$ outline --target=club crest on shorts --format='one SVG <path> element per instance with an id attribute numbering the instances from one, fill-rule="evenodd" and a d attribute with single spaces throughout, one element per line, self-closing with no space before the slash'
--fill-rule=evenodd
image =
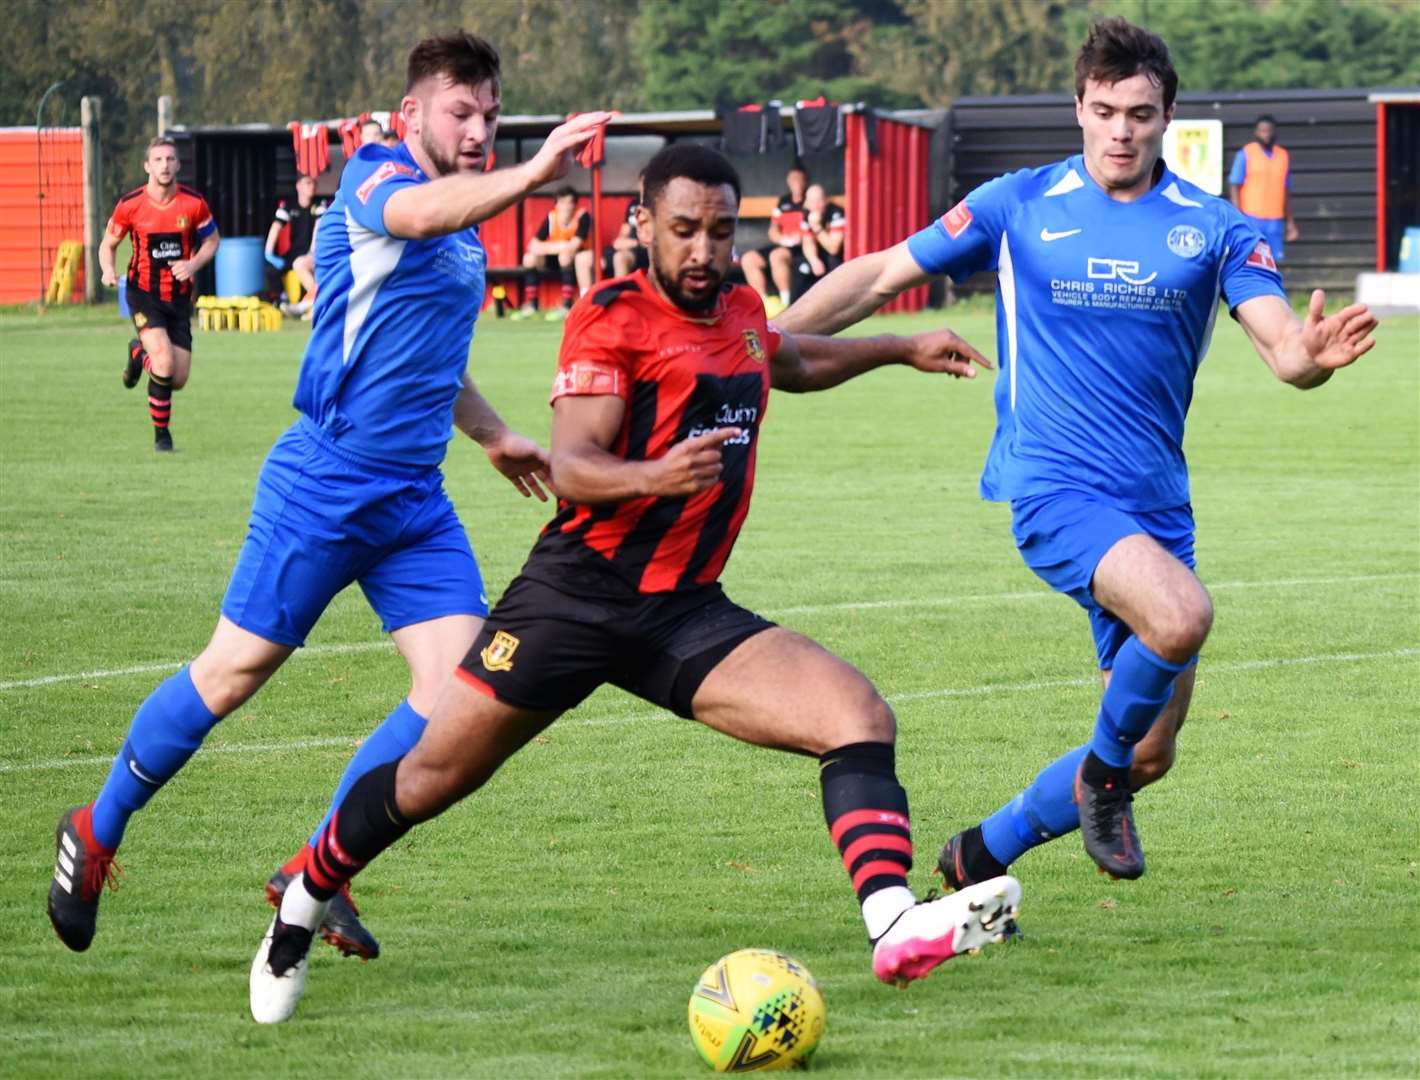
<path id="1" fill-rule="evenodd" d="M 501 630 L 496 632 L 492 641 L 480 653 L 483 665 L 490 672 L 509 671 L 513 666 L 512 658 L 521 641 L 515 636 Z"/>
<path id="2" fill-rule="evenodd" d="M 142 312 L 134 312 L 132 316 L 135 326 L 140 329 L 146 325 L 148 321 L 147 315 Z"/>
<path id="3" fill-rule="evenodd" d="M 766 354 L 756 330 L 752 329 L 747 329 L 742 332 L 748 354 L 753 361 L 763 364 L 766 360 Z"/>

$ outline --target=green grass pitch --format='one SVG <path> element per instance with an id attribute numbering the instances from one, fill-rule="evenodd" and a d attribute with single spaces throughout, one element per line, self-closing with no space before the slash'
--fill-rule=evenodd
<path id="1" fill-rule="evenodd" d="M 1420 1073 L 1420 917 L 1416 903 L 1419 824 L 1420 579 L 1417 319 L 1383 323 L 1378 349 L 1315 393 L 1279 385 L 1225 317 L 1200 376 L 1189 429 L 1200 570 L 1218 611 L 1175 772 L 1136 804 L 1150 872 L 1137 883 L 1098 877 L 1072 835 L 1022 859 L 1024 941 L 952 963 L 904 993 L 875 983 L 851 891 L 825 833 L 812 762 L 743 746 L 607 690 L 550 729 L 469 802 L 411 835 L 355 883 L 385 956 L 366 966 L 317 945 L 307 996 L 291 1024 L 263 1030 L 247 1018 L 246 968 L 269 915 L 260 886 L 314 825 L 353 746 L 405 693 L 405 670 L 356 589 L 338 599 L 310 643 L 134 821 L 121 856 L 127 882 L 103 900 L 97 941 L 85 956 L 64 951 L 43 915 L 57 814 L 96 793 L 136 706 L 160 679 L 203 646 L 244 531 L 257 466 L 285 425 L 305 334 L 198 334 L 192 383 L 174 401 L 175 456 L 155 456 L 142 393 L 119 388 L 126 327 L 109 311 L 0 314 L 0 612 L 0 1076 L 691 1077 L 706 1075 L 686 1037 L 686 997 L 706 964 L 740 946 L 776 947 L 802 959 L 822 982 L 830 1019 L 813 1071 L 832 1077 L 1055 1076 L 1414 1076 Z M 1006 508 L 978 501 L 975 482 L 992 427 L 990 377 L 969 384 L 892 370 L 819 396 L 775 396 L 763 432 L 756 502 L 725 578 L 731 596 L 819 639 L 870 675 L 898 710 L 900 772 L 914 807 L 918 888 L 927 889 L 939 844 L 1019 790 L 1046 760 L 1087 736 L 1098 698 L 1084 615 L 1033 578 L 1012 549 Z M 547 513 L 491 473 L 478 449 L 460 438 L 448 457 L 447 479 L 495 597 L 518 568 Z M 559 327 L 487 321 L 473 346 L 473 375 L 513 424 L 542 438 Z M 949 321 L 994 353 L 993 322 L 985 307 L 960 307 Z M 880 319 L 873 330 L 925 329 L 941 316 Z"/>

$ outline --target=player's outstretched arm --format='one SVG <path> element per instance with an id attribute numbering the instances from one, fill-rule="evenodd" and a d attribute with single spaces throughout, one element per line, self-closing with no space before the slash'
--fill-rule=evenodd
<path id="1" fill-rule="evenodd" d="M 837 338 L 803 334 L 785 334 L 771 363 L 771 383 L 775 389 L 798 393 L 825 390 L 878 367 L 897 364 L 909 365 L 923 372 L 947 374 L 955 378 L 976 378 L 975 364 L 990 370 L 995 365 L 972 346 L 947 328 L 910 337 L 889 336 Z"/>
<path id="2" fill-rule="evenodd" d="M 455 425 L 484 449 L 495 469 L 504 475 L 522 495 L 547 501 L 548 496 L 544 488 L 549 482 L 549 456 L 547 451 L 533 440 L 514 432 L 507 426 L 465 373 L 459 395 L 455 398 L 454 413 Z"/>
<path id="3" fill-rule="evenodd" d="M 722 444 L 743 434 L 737 427 L 720 428 L 680 441 L 659 459 L 631 461 L 609 451 L 621 431 L 626 405 L 620 396 L 600 394 L 559 397 L 554 403 L 552 446 L 552 481 L 559 496 L 574 502 L 593 505 L 643 497 L 689 496 L 716 484 L 722 471 Z"/>
<path id="4" fill-rule="evenodd" d="M 564 175 L 570 167 L 573 153 L 586 143 L 615 115 L 607 110 L 581 114 L 554 129 L 534 157 L 516 166 L 487 173 L 459 174 L 442 177 L 427 184 L 411 185 L 391 195 L 383 209 L 383 222 L 390 235 L 403 239 L 421 239 L 457 232 L 496 215 L 543 184 Z"/>
<path id="5" fill-rule="evenodd" d="M 905 243 L 846 261 L 817 283 L 774 321 L 780 329 L 793 333 L 832 334 L 863 319 L 906 290 L 928 282 L 932 276 L 921 268 Z"/>
<path id="6" fill-rule="evenodd" d="M 1260 355 L 1279 379 L 1301 389 L 1310 389 L 1325 383 L 1335 370 L 1351 364 L 1375 345 L 1373 333 L 1379 322 L 1364 304 L 1353 304 L 1329 317 L 1324 316 L 1325 295 L 1320 289 L 1311 294 L 1307 318 L 1299 320 L 1282 297 L 1267 295 L 1255 297 L 1238 305 L 1236 315 Z"/>

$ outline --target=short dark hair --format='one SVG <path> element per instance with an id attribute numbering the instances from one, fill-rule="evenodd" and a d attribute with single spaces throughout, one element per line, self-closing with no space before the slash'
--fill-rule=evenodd
<path id="1" fill-rule="evenodd" d="M 1254 126 L 1263 123 L 1270 123 L 1275 127 L 1277 126 L 1277 122 L 1274 116 L 1270 114 L 1265 113 L 1258 116 L 1254 122 Z"/>
<path id="2" fill-rule="evenodd" d="M 1177 94 L 1178 77 L 1165 42 L 1159 36 L 1120 17 L 1113 17 L 1094 22 L 1078 55 L 1075 68 L 1075 91 L 1077 99 L 1083 99 L 1086 81 L 1090 80 L 1111 85 L 1142 73 L 1162 89 L 1164 110 L 1171 108 Z"/>
<path id="3" fill-rule="evenodd" d="M 501 84 L 500 58 L 496 47 L 486 40 L 463 29 L 424 39 L 411 50 L 408 60 L 406 94 L 426 78 L 437 75 L 447 76 L 454 84 L 475 86 L 490 80 L 498 88 Z"/>
<path id="4" fill-rule="evenodd" d="M 647 164 L 642 174 L 642 202 L 649 209 L 653 209 L 664 189 L 675 178 L 685 178 L 706 186 L 730 185 L 734 191 L 737 204 L 741 194 L 740 178 L 734 167 L 724 155 L 711 147 L 694 143 L 671 143 L 657 152 Z"/>
<path id="5" fill-rule="evenodd" d="M 166 135 L 159 135 L 150 139 L 145 150 L 145 160 L 152 149 L 161 146 L 167 146 L 173 148 L 177 153 L 177 147 L 174 139 Z"/>
<path id="6" fill-rule="evenodd" d="M 803 163 L 796 159 L 790 165 L 787 172 L 797 171 L 803 173 L 807 179 L 809 174 L 807 169 Z"/>
<path id="7" fill-rule="evenodd" d="M 577 194 L 576 189 L 569 185 L 563 185 L 555 190 L 554 197 L 557 201 L 567 197 L 571 197 L 576 198 Z"/>

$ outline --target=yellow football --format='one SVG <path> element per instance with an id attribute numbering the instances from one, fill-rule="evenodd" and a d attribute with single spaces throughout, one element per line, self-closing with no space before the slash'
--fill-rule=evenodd
<path id="1" fill-rule="evenodd" d="M 802 1067 L 816 1049 L 826 1023 L 826 1007 L 816 981 L 804 966 L 789 956 L 770 950 L 742 949 L 720 959 L 704 972 L 689 1000 L 689 1024 L 692 1041 L 703 1059 L 715 1070 L 738 1072 Z"/>

